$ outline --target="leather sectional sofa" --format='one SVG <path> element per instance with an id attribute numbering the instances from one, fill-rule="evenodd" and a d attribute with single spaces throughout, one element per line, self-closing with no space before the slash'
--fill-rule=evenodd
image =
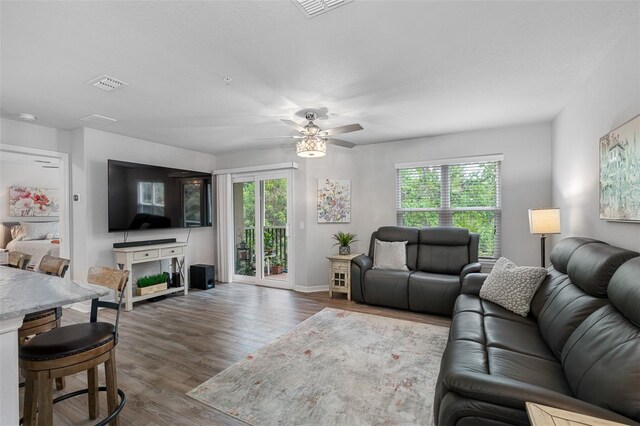
<path id="1" fill-rule="evenodd" d="M 351 269 L 351 283 L 352 299 L 358 302 L 428 313 L 451 315 L 455 301 L 459 294 L 462 280 L 467 274 L 481 271 L 481 265 L 478 261 L 478 252 L 479 236 L 463 228 L 451 227 L 431 227 L 422 229 L 406 227 L 389 226 L 380 228 L 372 234 L 368 256 L 362 255 L 353 259 Z M 388 242 L 407 241 L 406 251 L 408 271 L 377 269 L 372 269 L 375 243 L 375 239 Z"/>
<path id="2" fill-rule="evenodd" d="M 640 421 L 640 258 L 637 253 L 585 238 L 567 238 L 559 243 L 551 253 L 552 267 L 533 299 L 529 316 L 524 318 L 478 297 L 479 290 L 487 274 L 471 274 L 466 276 L 454 308 L 448 344 L 443 357 L 434 400 L 434 417 L 436 425 L 529 425 L 524 402 L 529 401 L 577 412 L 626 424 L 635 424 Z"/>

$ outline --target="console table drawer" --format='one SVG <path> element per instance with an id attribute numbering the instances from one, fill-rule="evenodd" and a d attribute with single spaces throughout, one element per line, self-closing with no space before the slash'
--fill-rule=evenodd
<path id="1" fill-rule="evenodd" d="M 133 259 L 136 260 L 143 260 L 153 258 L 158 258 L 159 256 L 159 252 L 156 248 L 156 250 L 150 250 L 135 252 L 133 254 Z"/>
<path id="2" fill-rule="evenodd" d="M 173 248 L 166 248 L 161 250 L 161 257 L 163 257 L 179 255 L 183 254 L 185 248 L 181 247 L 175 247 Z"/>

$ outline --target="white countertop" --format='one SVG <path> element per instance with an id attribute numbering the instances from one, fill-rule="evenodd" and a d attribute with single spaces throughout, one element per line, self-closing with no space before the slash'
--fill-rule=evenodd
<path id="1" fill-rule="evenodd" d="M 30 271 L 21 270 L 0 265 L 0 320 L 24 316 L 26 314 L 103 296 L 109 294 L 109 289 L 100 286 Z"/>

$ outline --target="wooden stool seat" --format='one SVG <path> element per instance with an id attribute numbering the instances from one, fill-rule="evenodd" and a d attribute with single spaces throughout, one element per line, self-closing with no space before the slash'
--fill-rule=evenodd
<path id="1" fill-rule="evenodd" d="M 102 346 L 106 347 L 108 343 L 115 340 L 115 325 L 103 322 L 96 322 L 94 323 L 84 323 L 71 325 L 54 329 L 46 333 L 39 334 L 35 336 L 19 348 L 19 356 L 22 361 L 45 361 L 68 357 L 90 351 Z M 110 347 L 104 350 L 106 351 L 110 350 Z"/>

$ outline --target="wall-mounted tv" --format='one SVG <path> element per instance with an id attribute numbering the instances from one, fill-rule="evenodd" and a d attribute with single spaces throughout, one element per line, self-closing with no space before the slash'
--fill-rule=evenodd
<path id="1" fill-rule="evenodd" d="M 186 228 L 211 226 L 211 173 L 184 170 L 120 161 L 109 159 L 108 164 L 108 227 L 110 232 L 128 231 L 167 228 Z"/>

